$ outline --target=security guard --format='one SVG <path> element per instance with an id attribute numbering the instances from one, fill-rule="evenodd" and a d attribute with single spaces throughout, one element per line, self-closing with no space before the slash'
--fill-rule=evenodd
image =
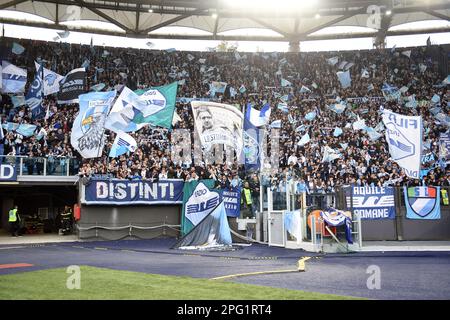
<path id="1" fill-rule="evenodd" d="M 242 189 L 241 204 L 243 204 L 243 207 L 247 209 L 250 213 L 249 219 L 250 218 L 254 218 L 255 215 L 253 209 L 252 202 L 253 204 L 251 192 L 252 191 L 249 185 L 249 182 L 245 182 L 244 185 L 244 187 Z"/>
<path id="2" fill-rule="evenodd" d="M 9 211 L 9 220 L 11 235 L 14 237 L 18 237 L 19 225 L 20 218 L 17 211 L 18 211 L 18 206 L 16 205 L 15 204 L 14 208 Z"/>

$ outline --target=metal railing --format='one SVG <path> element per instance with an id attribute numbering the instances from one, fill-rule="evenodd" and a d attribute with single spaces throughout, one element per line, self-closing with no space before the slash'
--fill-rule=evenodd
<path id="1" fill-rule="evenodd" d="M 32 175 L 43 176 L 73 176 L 78 174 L 80 164 L 80 160 L 70 157 L 52 157 L 54 156 L 45 157 L 12 156 L 0 156 L 0 164 L 8 164 L 16 167 L 17 174 L 20 176 L 28 176 Z"/>

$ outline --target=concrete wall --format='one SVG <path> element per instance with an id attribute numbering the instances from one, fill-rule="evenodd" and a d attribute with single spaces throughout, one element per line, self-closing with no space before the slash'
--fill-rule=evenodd
<path id="1" fill-rule="evenodd" d="M 107 228 L 116 228 L 130 225 L 140 227 L 156 227 L 164 224 L 173 225 L 180 225 L 181 221 L 181 205 L 149 206 L 89 206 L 83 205 L 81 208 L 81 218 L 78 222 L 78 226 L 82 228 L 97 226 L 106 227 L 103 229 L 98 228 L 95 230 L 79 231 L 80 238 L 85 239 L 90 238 L 109 239 L 114 240 L 129 237 L 129 236 L 147 239 L 161 236 L 178 237 L 179 233 L 177 228 L 173 229 L 168 227 L 158 228 L 143 230 L 137 228 L 118 230 L 108 230 Z"/>

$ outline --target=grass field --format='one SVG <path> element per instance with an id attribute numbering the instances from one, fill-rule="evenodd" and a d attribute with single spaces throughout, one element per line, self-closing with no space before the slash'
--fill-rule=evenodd
<path id="1" fill-rule="evenodd" d="M 0 276 L 0 299 L 88 299 L 94 299 L 98 300 L 111 299 L 186 300 L 201 300 L 205 299 L 218 300 L 246 299 L 277 300 L 291 300 L 306 299 L 310 300 L 347 299 L 356 299 L 351 297 L 283 289 L 213 280 L 184 277 L 149 274 L 100 268 L 85 266 L 81 266 L 81 274 L 80 289 L 69 290 L 66 286 L 66 281 L 71 274 L 66 273 L 66 269 L 62 268 L 20 273 Z"/>

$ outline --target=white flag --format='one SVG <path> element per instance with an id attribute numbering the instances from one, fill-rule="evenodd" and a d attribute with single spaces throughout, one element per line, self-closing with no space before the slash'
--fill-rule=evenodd
<path id="1" fill-rule="evenodd" d="M 422 136 L 423 124 L 421 116 L 407 116 L 395 113 L 390 110 L 384 109 L 382 115 L 383 123 L 386 128 L 385 133 L 387 142 L 389 147 L 389 151 L 392 158 L 405 172 L 408 177 L 419 179 L 420 177 L 421 154 L 422 148 Z"/>

